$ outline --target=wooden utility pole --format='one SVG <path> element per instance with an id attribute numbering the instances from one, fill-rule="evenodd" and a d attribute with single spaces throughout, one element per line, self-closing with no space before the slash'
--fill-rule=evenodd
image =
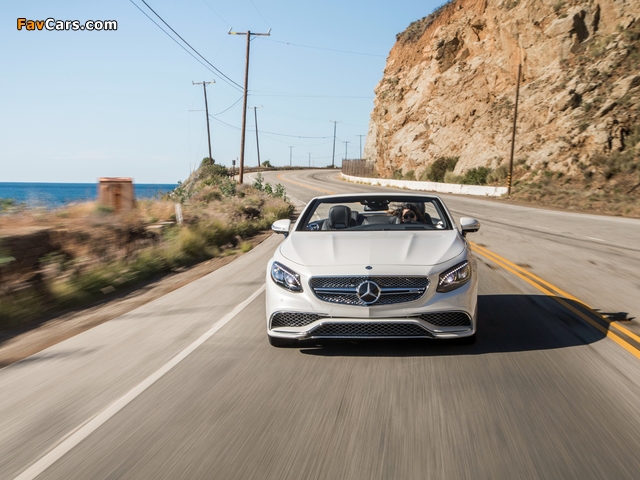
<path id="1" fill-rule="evenodd" d="M 517 79 L 515 100 L 513 125 L 511 145 L 510 160 L 510 164 L 508 180 L 508 195 L 510 195 L 512 186 L 513 166 L 514 153 L 517 118 L 518 107 L 519 93 L 519 88 L 521 76 L 521 64 L 519 64 L 518 71 Z"/>
<path id="2" fill-rule="evenodd" d="M 243 110 L 241 134 L 240 159 L 239 160 L 239 183 L 243 184 L 244 162 L 244 148 L 245 144 L 246 122 L 248 87 L 249 61 L 250 53 L 250 44 L 251 36 L 270 36 L 271 29 L 266 33 L 254 33 L 249 31 L 245 32 L 232 32 L 230 28 L 228 34 L 233 35 L 246 35 L 247 40 L 246 47 L 246 58 L 244 82 L 244 89 Z"/>
<path id="3" fill-rule="evenodd" d="M 210 126 L 209 121 L 208 106 L 206 90 L 206 85 L 209 84 L 215 83 L 215 81 L 208 82 L 202 81 L 204 82 L 196 82 L 198 83 L 192 81 L 192 85 L 203 85 L 204 92 L 205 106 L 206 118 L 208 138 L 208 147 L 209 159 L 213 160 L 211 149 Z"/>
<path id="4" fill-rule="evenodd" d="M 362 159 L 362 137 L 366 137 L 366 135 L 356 135 L 359 137 L 360 141 L 360 150 L 359 159 Z"/>
<path id="5" fill-rule="evenodd" d="M 335 151 L 336 131 L 336 127 L 337 123 L 342 123 L 339 121 L 335 121 L 331 120 L 330 122 L 334 123 L 334 127 L 333 144 L 332 164 L 332 168 L 335 168 Z"/>
<path id="6" fill-rule="evenodd" d="M 350 143 L 349 141 L 345 141 L 345 156 L 344 160 L 347 160 L 348 158 L 348 143 Z"/>
<path id="7" fill-rule="evenodd" d="M 289 146 L 290 152 L 290 168 L 292 165 L 292 150 L 293 146 Z"/>
<path id="8" fill-rule="evenodd" d="M 260 159 L 259 142 L 258 134 L 257 113 L 257 108 L 262 108 L 254 106 L 254 114 L 256 133 L 256 144 L 257 148 L 258 166 L 259 168 L 261 165 Z"/>

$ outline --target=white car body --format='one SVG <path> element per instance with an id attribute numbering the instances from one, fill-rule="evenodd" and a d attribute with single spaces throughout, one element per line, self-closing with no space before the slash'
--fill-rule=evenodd
<path id="1" fill-rule="evenodd" d="M 476 219 L 462 218 L 463 231 L 459 231 L 439 197 L 428 195 L 386 194 L 353 194 L 318 197 L 308 204 L 290 233 L 288 219 L 274 223 L 273 230 L 286 236 L 268 264 L 266 275 L 266 310 L 268 339 L 274 346 L 293 346 L 301 340 L 387 338 L 464 339 L 469 343 L 475 341 L 477 318 L 477 278 L 476 265 L 465 237 L 466 232 L 477 231 L 480 226 Z M 310 211 L 324 202 L 356 202 L 363 197 L 403 202 L 428 200 L 442 207 L 437 215 L 441 217 L 439 224 L 428 230 L 399 230 L 403 228 L 423 228 L 422 225 L 393 225 L 381 230 L 368 230 L 365 224 L 339 230 L 312 231 Z M 461 265 L 465 268 L 464 283 L 450 291 L 438 291 L 443 273 Z M 386 212 L 350 212 L 352 217 L 370 218 L 374 216 L 394 219 Z M 288 280 L 300 285 L 300 291 L 290 291 Z"/>

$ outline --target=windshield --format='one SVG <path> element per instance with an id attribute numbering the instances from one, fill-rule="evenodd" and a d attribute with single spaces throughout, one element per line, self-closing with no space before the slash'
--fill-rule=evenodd
<path id="1" fill-rule="evenodd" d="M 405 197 L 395 195 L 391 196 L 336 197 L 314 200 L 305 211 L 297 230 L 322 231 L 333 231 L 338 230 L 351 231 L 374 230 L 450 230 L 452 226 L 442 204 L 437 197 L 419 197 L 415 196 Z"/>

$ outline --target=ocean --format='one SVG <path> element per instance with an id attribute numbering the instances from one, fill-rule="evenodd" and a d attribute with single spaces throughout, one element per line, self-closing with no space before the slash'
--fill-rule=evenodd
<path id="1" fill-rule="evenodd" d="M 53 208 L 61 207 L 71 203 L 77 203 L 97 200 L 98 183 L 34 183 L 0 182 L 0 199 L 11 199 L 20 204 L 25 204 L 30 208 L 38 207 Z M 157 197 L 176 188 L 177 184 L 134 184 L 135 199 L 144 199 Z"/>

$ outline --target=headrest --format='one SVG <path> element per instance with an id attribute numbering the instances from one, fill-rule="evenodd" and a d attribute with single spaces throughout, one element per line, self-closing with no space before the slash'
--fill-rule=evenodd
<path id="1" fill-rule="evenodd" d="M 330 208 L 329 213 L 328 220 L 331 227 L 336 229 L 340 229 L 349 227 L 351 219 L 351 210 L 348 206 L 338 205 Z"/>

